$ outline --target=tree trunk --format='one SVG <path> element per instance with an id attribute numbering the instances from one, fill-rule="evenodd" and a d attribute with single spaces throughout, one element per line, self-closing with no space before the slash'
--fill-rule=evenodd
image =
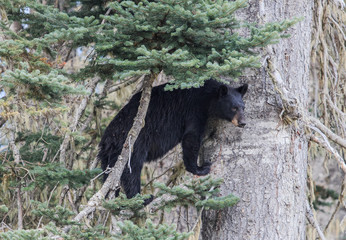
<path id="1" fill-rule="evenodd" d="M 305 239 L 306 183 L 307 154 L 308 150 L 307 140 L 299 120 L 289 125 L 284 125 L 280 118 L 282 106 L 280 95 L 274 88 L 266 66 L 266 60 L 262 69 L 247 74 L 243 81 L 249 84 L 249 91 L 245 96 L 247 119 L 247 126 L 243 129 L 233 127 L 231 123 L 222 121 L 211 123 L 212 127 L 217 126 L 215 134 L 205 142 L 201 157 L 215 162 L 212 169 L 212 174 L 225 180 L 220 194 L 235 193 L 240 199 L 239 203 L 234 207 L 218 211 L 205 211 L 203 215 L 202 239 L 209 240 L 213 239 L 224 240 L 258 239 L 273 240 L 281 239 L 290 240 Z M 266 49 L 271 62 L 275 64 L 281 79 L 277 86 L 285 96 L 307 110 L 308 95 L 312 1 L 304 0 L 300 1 L 266 0 L 264 1 L 250 1 L 249 6 L 244 13 L 247 19 L 251 18 L 251 21 L 263 23 L 304 16 L 304 19 L 289 30 L 290 38 L 282 40 L 277 44 Z"/>

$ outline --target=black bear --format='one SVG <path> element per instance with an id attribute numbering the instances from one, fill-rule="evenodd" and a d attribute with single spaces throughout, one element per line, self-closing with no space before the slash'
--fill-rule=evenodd
<path id="1" fill-rule="evenodd" d="M 220 118 L 230 121 L 239 127 L 245 127 L 244 116 L 244 104 L 242 98 L 246 92 L 248 87 L 246 84 L 238 88 L 232 88 L 227 85 L 214 80 L 207 80 L 202 88 L 180 89 L 169 91 L 164 91 L 165 85 L 158 86 L 153 88 L 150 101 L 145 120 L 145 124 L 133 146 L 133 152 L 131 158 L 131 172 L 127 165 L 121 177 L 121 184 L 128 198 L 131 198 L 140 192 L 140 177 L 143 163 L 158 159 L 182 141 L 183 157 L 184 163 L 187 171 L 199 176 L 209 174 L 211 163 L 206 163 L 202 166 L 197 165 L 198 154 L 208 118 Z M 101 161 L 102 170 L 106 170 L 107 166 L 113 167 L 121 151 L 138 109 L 141 93 L 136 93 L 125 107 L 124 106 L 107 127 L 99 145 L 99 152 L 98 156 Z M 108 174 L 105 174 L 105 180 Z"/>

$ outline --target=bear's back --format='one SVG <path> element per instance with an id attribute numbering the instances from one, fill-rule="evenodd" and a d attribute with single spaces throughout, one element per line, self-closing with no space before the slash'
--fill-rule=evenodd
<path id="1" fill-rule="evenodd" d="M 203 87 L 186 89 L 176 89 L 172 91 L 164 91 L 165 84 L 153 88 L 149 105 L 145 120 L 145 124 L 138 137 L 136 144 L 142 148 L 149 149 L 148 154 L 148 161 L 153 160 L 158 158 L 175 146 L 180 142 L 183 136 L 187 123 L 193 121 L 206 121 L 208 117 L 209 106 L 211 101 L 217 94 L 217 88 L 222 84 L 212 80 L 208 80 Z M 123 107 L 107 127 L 100 143 L 100 149 L 99 156 L 101 159 L 117 157 L 119 155 L 128 133 L 133 125 L 133 121 L 136 115 L 139 104 L 141 93 L 137 93 L 131 99 L 128 104 Z"/>

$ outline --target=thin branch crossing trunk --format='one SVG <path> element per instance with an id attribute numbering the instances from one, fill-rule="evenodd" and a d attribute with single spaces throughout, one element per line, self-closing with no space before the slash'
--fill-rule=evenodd
<path id="1" fill-rule="evenodd" d="M 143 88 L 139 108 L 132 127 L 127 137 L 125 142 L 121 153 L 115 165 L 111 170 L 107 179 L 99 191 L 91 197 L 85 209 L 80 212 L 74 219 L 74 221 L 80 222 L 82 218 L 86 216 L 95 211 L 96 207 L 99 206 L 102 201 L 109 192 L 113 192 L 119 187 L 120 183 L 120 178 L 123 171 L 128 160 L 128 157 L 131 153 L 130 149 L 132 148 L 130 144 L 129 139 L 131 139 L 131 144 L 133 144 L 136 140 L 140 131 L 143 127 L 145 123 L 145 118 L 147 110 L 149 105 L 151 94 L 152 85 L 155 79 L 156 75 L 151 74 L 144 77 L 143 84 Z M 69 231 L 69 228 L 66 228 L 65 231 Z"/>

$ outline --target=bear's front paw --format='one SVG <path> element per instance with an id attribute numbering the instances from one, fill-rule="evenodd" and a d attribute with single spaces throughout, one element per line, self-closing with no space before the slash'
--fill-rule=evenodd
<path id="1" fill-rule="evenodd" d="M 197 167 L 196 175 L 201 176 L 202 176 L 206 175 L 210 173 L 210 170 L 211 162 L 208 162 L 204 163 L 201 167 Z"/>
<path id="2" fill-rule="evenodd" d="M 154 196 L 150 194 L 150 197 L 144 200 L 143 206 L 144 205 L 145 206 L 152 202 L 154 198 Z"/>

